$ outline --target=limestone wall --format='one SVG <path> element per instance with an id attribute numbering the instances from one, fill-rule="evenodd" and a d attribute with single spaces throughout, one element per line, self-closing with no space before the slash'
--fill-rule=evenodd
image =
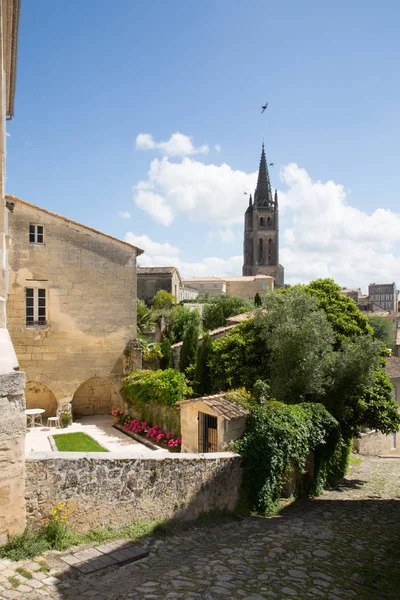
<path id="1" fill-rule="evenodd" d="M 362 455 L 389 456 L 400 456 L 400 433 L 385 435 L 377 431 L 369 431 L 371 432 L 362 433 L 359 438 L 355 438 L 353 442 L 354 451 Z"/>
<path id="2" fill-rule="evenodd" d="M 70 453 L 58 453 L 58 459 L 49 452 L 26 460 L 27 483 L 26 498 L 28 519 L 38 525 L 41 518 L 48 516 L 53 505 L 59 501 L 66 501 L 69 512 L 69 523 L 80 532 L 101 525 L 123 526 L 133 520 L 168 519 L 174 518 L 186 520 L 194 519 L 200 514 L 216 509 L 233 511 L 237 503 L 242 474 L 240 456 L 229 453 L 198 455 L 171 454 L 166 457 L 150 457 L 134 459 L 94 453 L 89 455 L 79 454 L 72 457 Z"/>
<path id="3" fill-rule="evenodd" d="M 25 452 L 24 444 L 25 440 L 26 423 L 24 394 L 25 378 L 24 373 L 15 370 L 18 365 L 7 330 L 0 328 L 0 471 L 0 544 L 6 541 L 9 535 L 22 532 L 25 526 L 25 502 L 24 498 L 25 484 L 24 458 Z"/>
<path id="4" fill-rule="evenodd" d="M 101 387 L 100 378 L 106 378 L 114 384 L 114 392 L 118 392 L 124 368 L 124 350 L 128 340 L 136 337 L 136 248 L 14 198 L 15 206 L 9 217 L 11 240 L 9 259 L 11 269 L 8 304 L 8 326 L 21 367 L 26 373 L 27 381 L 40 383 L 50 389 L 59 404 L 71 400 L 74 394 L 85 381 L 96 378 L 87 388 L 109 412 L 110 407 L 98 393 Z M 25 288 L 46 288 L 47 325 L 25 326 Z M 32 244 L 29 240 L 29 227 L 31 223 L 44 225 L 44 243 Z M 88 408 L 91 401 L 89 397 L 87 402 L 80 396 L 80 404 Z"/>

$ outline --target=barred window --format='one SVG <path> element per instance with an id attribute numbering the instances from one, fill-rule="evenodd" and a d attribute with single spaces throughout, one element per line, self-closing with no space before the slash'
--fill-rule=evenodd
<path id="1" fill-rule="evenodd" d="M 26 288 L 26 325 L 46 325 L 46 290 L 42 288 Z"/>
<path id="2" fill-rule="evenodd" d="M 29 227 L 29 242 L 32 243 L 43 244 L 44 242 L 44 227 L 43 225 L 35 224 L 30 224 Z"/>

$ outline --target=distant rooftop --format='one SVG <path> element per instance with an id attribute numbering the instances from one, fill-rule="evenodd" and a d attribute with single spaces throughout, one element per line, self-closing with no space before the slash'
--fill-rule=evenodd
<path id="1" fill-rule="evenodd" d="M 183 281 L 188 282 L 194 282 L 215 281 L 225 282 L 236 281 L 252 281 L 262 279 L 262 280 L 269 279 L 276 279 L 273 277 L 268 275 L 258 274 L 260 275 L 244 276 L 237 276 L 205 277 L 201 277 L 183 278 Z"/>
<path id="2" fill-rule="evenodd" d="M 172 266 L 168 267 L 168 266 L 164 267 L 160 266 L 162 267 L 137 267 L 137 274 L 154 274 L 152 275 L 161 274 L 171 274 L 178 270 L 177 268 Z"/>
<path id="3" fill-rule="evenodd" d="M 387 359 L 386 371 L 391 379 L 395 379 L 400 378 L 400 357 L 396 357 L 392 356 Z"/>

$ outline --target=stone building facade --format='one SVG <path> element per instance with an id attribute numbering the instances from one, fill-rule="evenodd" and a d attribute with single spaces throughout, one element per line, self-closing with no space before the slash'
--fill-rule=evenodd
<path id="1" fill-rule="evenodd" d="M 20 5 L 20 0 L 3 0 L 0 4 L 0 67 L 2 76 L 0 78 L 0 412 L 1 416 L 0 427 L 0 544 L 4 542 L 9 535 L 22 532 L 25 526 L 25 473 L 24 448 L 26 424 L 24 391 L 25 379 L 24 373 L 20 371 L 18 362 L 7 327 L 7 323 L 8 253 L 9 240 L 8 223 L 8 214 L 5 195 L 6 167 L 6 121 L 14 117 L 14 105 Z"/>
<path id="2" fill-rule="evenodd" d="M 376 284 L 374 283 L 369 285 L 368 291 L 370 310 L 374 312 L 384 310 L 391 312 L 397 312 L 398 308 L 398 293 L 395 283 L 385 284 Z"/>
<path id="3" fill-rule="evenodd" d="M 143 300 L 147 305 L 151 306 L 154 297 L 159 290 L 163 290 L 171 294 L 175 297 L 176 301 L 180 301 L 180 294 L 181 280 L 178 269 L 175 267 L 137 267 L 137 295 L 138 299 Z"/>
<path id="4" fill-rule="evenodd" d="M 253 202 L 251 194 L 249 200 L 249 205 L 245 213 L 244 232 L 244 261 L 242 273 L 244 276 L 261 274 L 273 276 L 275 280 L 275 285 L 281 288 L 284 284 L 284 269 L 279 263 L 279 225 L 278 194 L 276 189 L 273 197 L 272 193 L 267 161 L 263 143 L 257 184 Z"/>
<path id="5" fill-rule="evenodd" d="M 257 292 L 261 295 L 274 289 L 274 276 L 261 275 L 222 277 L 204 277 L 206 278 L 196 277 L 183 279 L 184 284 L 190 285 L 193 288 L 197 289 L 199 297 L 207 295 L 212 298 L 221 294 L 226 294 L 232 296 L 237 296 L 246 299 L 253 300 Z"/>
<path id="6" fill-rule="evenodd" d="M 10 275 L 8 305 L 8 325 L 19 362 L 27 375 L 26 397 L 27 407 L 43 408 L 47 411 L 43 416 L 54 415 L 57 407 L 71 402 L 74 414 L 81 415 L 110 413 L 120 402 L 119 389 L 126 362 L 126 347 L 135 350 L 128 344 L 136 338 L 136 257 L 143 251 L 131 245 L 12 196 L 8 196 L 11 243 L 9 253 Z"/>

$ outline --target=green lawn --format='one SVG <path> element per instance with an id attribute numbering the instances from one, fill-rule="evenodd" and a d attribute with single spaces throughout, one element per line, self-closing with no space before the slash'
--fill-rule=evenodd
<path id="1" fill-rule="evenodd" d="M 59 451 L 80 452 L 107 452 L 109 451 L 99 445 L 96 441 L 86 434 L 81 432 L 74 432 L 76 433 L 57 434 L 52 436 Z"/>

